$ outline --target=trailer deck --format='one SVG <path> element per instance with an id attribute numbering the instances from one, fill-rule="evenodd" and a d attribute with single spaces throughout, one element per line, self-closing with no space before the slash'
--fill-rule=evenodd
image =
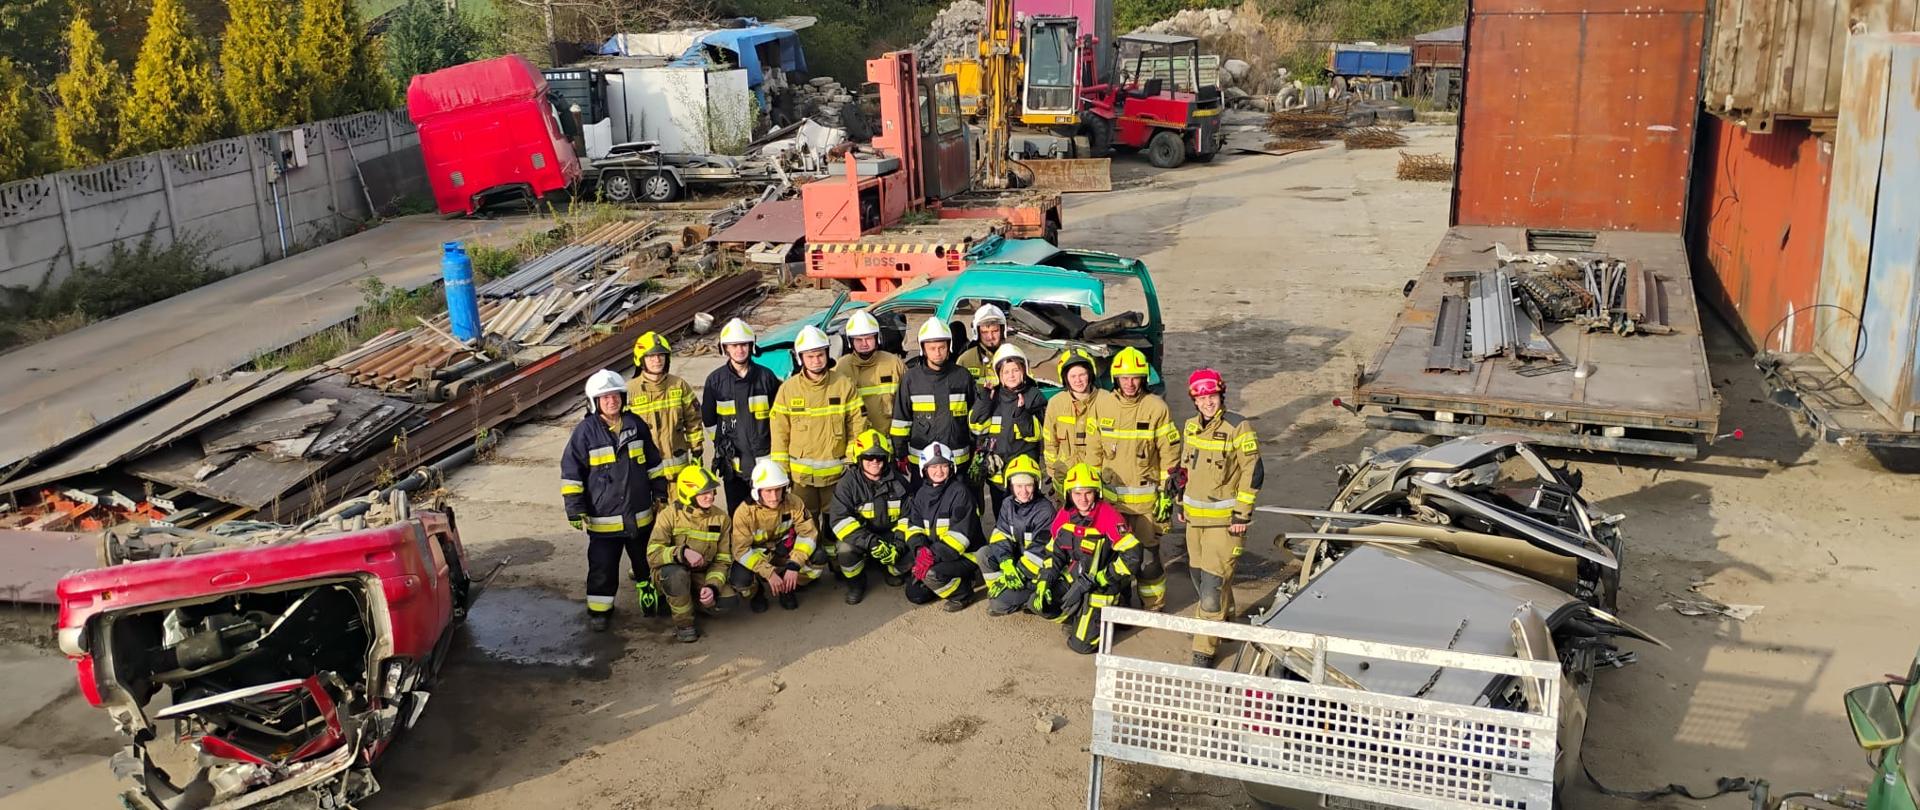
<path id="1" fill-rule="evenodd" d="M 1685 458 L 1697 457 L 1699 440 L 1712 441 L 1718 429 L 1719 404 L 1712 386 L 1683 238 L 1680 234 L 1597 231 L 1592 251 L 1643 265 L 1660 278 L 1671 334 L 1618 335 L 1569 323 L 1542 324 L 1544 333 L 1566 357 L 1569 369 L 1540 375 L 1505 358 L 1487 358 L 1464 373 L 1428 371 L 1442 296 L 1461 289 L 1448 274 L 1493 270 L 1495 242 L 1523 252 L 1528 244 L 1527 230 L 1519 227 L 1455 226 L 1448 233 L 1417 280 L 1378 354 L 1356 377 L 1352 406 L 1379 411 L 1367 417 L 1371 427 L 1441 435 L 1462 435 L 1491 429 L 1521 433 L 1537 444 Z"/>

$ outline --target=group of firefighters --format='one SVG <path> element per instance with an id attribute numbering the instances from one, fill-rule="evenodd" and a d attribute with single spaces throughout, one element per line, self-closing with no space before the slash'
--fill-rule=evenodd
<path id="1" fill-rule="evenodd" d="M 932 317 L 917 330 L 920 355 L 906 360 L 880 348 L 881 326 L 871 314 L 857 310 L 844 324 L 848 350 L 834 363 L 825 331 L 805 326 L 792 345 L 797 369 L 785 382 L 754 360 L 755 334 L 738 318 L 724 325 L 719 340 L 727 362 L 709 375 L 700 394 L 671 372 L 672 350 L 666 338 L 650 332 L 635 341 L 635 378 L 604 369 L 587 381 L 588 413 L 573 433 L 562 459 L 562 494 L 569 523 L 589 534 L 587 600 L 591 628 L 606 630 L 617 594 L 621 556 L 628 558 L 642 612 L 670 615 L 679 641 L 697 641 L 696 615 L 722 615 L 745 602 L 752 611 L 798 607 L 798 592 L 824 577 L 843 580 L 848 605 L 864 600 L 871 568 L 916 605 L 940 601 L 948 611 L 964 610 L 983 586 L 992 616 L 1028 612 L 1065 625 L 1069 648 L 1088 654 L 1099 647 L 1100 609 L 1121 603 L 1159 611 L 1166 600 L 1161 538 L 1175 518 L 1183 522 L 1199 617 L 1220 620 L 1232 611 L 1232 580 L 1263 474 L 1257 439 L 1245 419 L 1224 409 L 1224 382 L 1213 369 L 1195 370 L 1186 384 L 1199 415 L 1177 426 L 1165 401 L 1148 390 L 1148 358 L 1131 346 L 1114 353 L 1108 371 L 1113 388 L 1100 388 L 1093 354 L 1075 347 L 1059 356 L 1057 371 L 1064 388 L 1048 400 L 1029 373 L 1025 353 L 1007 340 L 1006 313 L 989 303 L 974 312 L 974 345 L 955 357 L 953 327 Z M 1193 663 L 1211 667 L 1218 639 L 1195 637 Z"/>

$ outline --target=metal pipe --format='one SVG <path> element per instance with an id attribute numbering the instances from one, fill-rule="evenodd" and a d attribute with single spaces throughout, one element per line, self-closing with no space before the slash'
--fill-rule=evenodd
<path id="1" fill-rule="evenodd" d="M 1700 449 L 1697 444 L 1621 437 L 1617 438 L 1582 434 L 1569 434 L 1524 430 L 1504 427 L 1494 428 L 1458 423 L 1450 423 L 1396 416 L 1373 415 L 1365 417 L 1368 428 L 1432 435 L 1455 437 L 1492 433 L 1510 434 L 1520 437 L 1530 444 L 1565 448 L 1673 458 L 1680 460 L 1699 459 Z"/>

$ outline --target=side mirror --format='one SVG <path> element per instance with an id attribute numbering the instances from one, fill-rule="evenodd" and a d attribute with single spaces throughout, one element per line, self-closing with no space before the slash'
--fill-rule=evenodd
<path id="1" fill-rule="evenodd" d="M 1884 682 L 1851 688 L 1844 696 L 1845 707 L 1857 742 L 1865 750 L 1874 751 L 1895 746 L 1903 741 L 1905 733 L 1900 715 L 1900 707 L 1890 686 Z"/>

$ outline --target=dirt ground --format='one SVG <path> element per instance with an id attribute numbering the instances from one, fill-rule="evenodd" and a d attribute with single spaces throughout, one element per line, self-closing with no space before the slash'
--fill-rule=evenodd
<path id="1" fill-rule="evenodd" d="M 1091 661 L 1063 648 L 1060 627 L 1025 617 L 990 619 L 979 605 L 957 615 L 911 605 L 878 585 L 862 606 L 844 606 L 837 586 L 814 586 L 798 609 L 712 621 L 699 644 L 683 645 L 624 605 L 612 634 L 588 636 L 580 616 L 584 542 L 560 515 L 554 463 L 572 418 L 514 429 L 494 459 L 459 472 L 450 483 L 464 539 L 483 558 L 513 561 L 477 607 L 423 721 L 379 773 L 386 790 L 366 808 L 953 808 L 1064 807 L 1085 805 Z M 1586 455 L 1577 459 L 1601 508 L 1627 515 L 1624 617 L 1671 643 L 1672 651 L 1640 645 L 1638 664 L 1599 673 L 1585 745 L 1591 770 L 1613 786 L 1710 785 L 1716 775 L 1766 776 L 1782 791 L 1861 781 L 1866 774 L 1840 712 L 1841 690 L 1905 667 L 1920 621 L 1920 484 L 1861 451 L 1811 443 L 1765 401 L 1746 352 L 1715 322 L 1708 346 L 1727 424 L 1747 434 L 1691 464 Z M 1406 443 L 1411 437 L 1369 431 L 1330 403 L 1376 346 L 1401 302 L 1401 286 L 1423 263 L 1447 226 L 1448 186 L 1394 180 L 1394 151 L 1349 152 L 1338 147 L 1283 157 L 1225 154 L 1215 163 L 1155 174 L 1130 158 L 1117 161 L 1120 191 L 1070 201 L 1063 242 L 1142 257 L 1154 270 L 1167 323 L 1169 377 L 1212 364 L 1228 377 L 1230 406 L 1255 420 L 1269 472 L 1261 503 L 1320 506 L 1333 491 L 1333 468 L 1369 445 Z M 107 806 L 113 789 L 103 757 L 117 746 L 105 717 L 75 697 L 67 662 L 14 631 L 0 651 L 0 808 Z M 1236 784 L 1143 767 L 1116 767 L 1107 778 L 1107 807 L 1250 807 Z M 1746 622 L 1684 617 L 1660 605 L 1692 588 L 1723 602 L 1764 606 Z M 1239 601 L 1249 605 L 1270 589 L 1277 568 L 1265 539 L 1253 542 Z M 821 306 L 830 295 L 805 289 L 763 305 L 753 319 L 768 326 Z M 1129 653 L 1185 660 L 1186 639 L 1145 634 L 1122 640 Z M 1410 127 L 1411 151 L 1452 153 L 1451 129 Z M 1172 567 L 1170 609 L 1189 612 L 1194 598 L 1183 563 Z M 1627 806 L 1577 783 L 1566 798 L 1573 809 Z M 11 617 L 15 630 L 52 623 L 42 612 Z M 696 382 L 707 367 L 690 358 L 681 365 Z M 1254 532 L 1263 539 L 1285 527 L 1265 520 Z M 1192 413 L 1184 397 L 1172 398 L 1179 419 Z"/>

